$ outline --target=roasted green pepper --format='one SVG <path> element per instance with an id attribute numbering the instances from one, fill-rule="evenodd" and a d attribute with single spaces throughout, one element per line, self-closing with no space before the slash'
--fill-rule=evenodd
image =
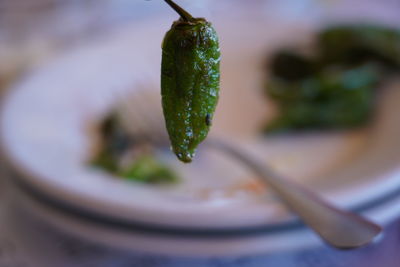
<path id="1" fill-rule="evenodd" d="M 326 68 L 308 78 L 296 81 L 290 81 L 282 79 L 276 77 L 271 80 L 267 90 L 268 94 L 275 102 L 278 106 L 280 112 L 278 116 L 266 126 L 266 132 L 279 132 L 291 130 L 330 129 L 339 129 L 357 127 L 365 124 L 369 119 L 371 114 L 374 101 L 374 90 L 380 80 L 379 68 L 373 65 L 362 65 L 362 66 L 351 68 L 338 67 L 334 68 Z"/>
<path id="2" fill-rule="evenodd" d="M 171 28 L 165 35 L 162 46 L 161 89 L 163 110 L 167 129 L 174 153 L 182 162 L 191 162 L 197 146 L 205 139 L 208 133 L 219 96 L 220 66 L 220 53 L 218 37 L 211 23 L 202 18 L 194 18 L 187 12 L 170 0 L 164 0 L 180 15 L 180 19 L 174 22 Z"/>
<path id="3" fill-rule="evenodd" d="M 115 176 L 127 180 L 151 184 L 169 184 L 179 182 L 179 176 L 167 165 L 158 160 L 154 148 L 141 140 L 135 140 L 135 136 L 131 136 L 120 120 L 120 115 L 116 112 L 111 112 L 102 123 L 100 129 L 100 135 L 101 141 L 98 153 L 92 158 L 90 164 L 94 167 L 99 168 Z"/>
<path id="4" fill-rule="evenodd" d="M 278 51 L 273 57 L 268 59 L 268 66 L 271 73 L 266 90 L 269 98 L 274 101 L 278 109 L 278 114 L 266 127 L 266 132 L 275 132 L 303 130 L 345 129 L 362 126 L 369 122 L 374 110 L 375 99 L 378 92 L 377 88 L 388 76 L 399 73 L 400 67 L 400 30 L 376 25 L 354 24 L 356 25 L 337 25 L 323 30 L 317 34 L 315 54 L 303 54 L 299 51 L 286 49 Z"/>
<path id="5" fill-rule="evenodd" d="M 370 25 L 357 24 L 353 25 L 339 25 L 326 29 L 317 35 L 317 42 L 320 49 L 321 57 L 324 64 L 330 64 L 335 63 L 355 65 L 373 61 L 381 64 L 385 66 L 389 69 L 394 69 L 398 70 L 400 67 L 400 30 L 393 28 L 385 27 L 377 25 Z"/>

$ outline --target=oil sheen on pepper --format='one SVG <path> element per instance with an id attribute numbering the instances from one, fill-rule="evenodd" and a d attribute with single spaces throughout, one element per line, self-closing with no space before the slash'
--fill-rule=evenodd
<path id="1" fill-rule="evenodd" d="M 194 18 L 171 1 L 165 1 L 181 14 L 181 18 L 173 23 L 171 28 L 165 35 L 162 46 L 161 84 L 162 104 L 166 125 L 173 151 L 182 162 L 191 162 L 197 147 L 206 137 L 209 131 L 219 95 L 220 71 L 220 53 L 218 36 L 211 24 L 202 18 Z"/>

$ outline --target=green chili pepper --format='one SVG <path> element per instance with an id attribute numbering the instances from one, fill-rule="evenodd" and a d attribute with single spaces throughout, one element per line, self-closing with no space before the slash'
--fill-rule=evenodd
<path id="1" fill-rule="evenodd" d="M 360 24 L 352 25 L 339 25 L 328 28 L 321 32 L 317 36 L 317 40 L 320 50 L 323 63 L 337 63 L 355 65 L 373 61 L 381 64 L 389 69 L 399 70 L 400 66 L 400 32 L 398 29 L 376 25 Z"/>
<path id="2" fill-rule="evenodd" d="M 180 15 L 180 19 L 174 22 L 170 30 L 166 33 L 162 46 L 161 89 L 163 110 L 167 129 L 174 153 L 182 162 L 191 162 L 197 146 L 205 139 L 211 126 L 211 122 L 219 96 L 220 67 L 220 53 L 218 37 L 211 24 L 203 18 L 194 18 L 187 12 L 170 0 L 164 0 Z"/>
<path id="3" fill-rule="evenodd" d="M 313 75 L 304 79 L 298 80 L 286 80 L 276 76 L 272 78 L 267 89 L 268 95 L 274 100 L 278 107 L 279 111 L 279 115 L 266 126 L 266 132 L 280 132 L 297 130 L 328 129 L 342 129 L 358 127 L 363 125 L 369 121 L 372 112 L 375 97 L 374 90 L 381 79 L 381 73 L 379 67 L 373 64 L 365 64 L 360 66 L 350 68 L 341 66 L 334 66 L 326 67 Z"/>

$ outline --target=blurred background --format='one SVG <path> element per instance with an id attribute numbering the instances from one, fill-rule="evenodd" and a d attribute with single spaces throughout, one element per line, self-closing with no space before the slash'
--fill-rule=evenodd
<path id="1" fill-rule="evenodd" d="M 181 267 L 192 266 L 233 266 L 248 267 L 263 266 L 330 267 L 351 266 L 376 267 L 380 266 L 391 267 L 400 266 L 400 257 L 397 251 L 400 247 L 400 220 L 395 220 L 388 225 L 384 235 L 380 241 L 365 248 L 355 251 L 338 251 L 324 246 L 274 254 L 241 257 L 198 259 L 191 259 L 167 256 L 150 255 L 116 249 L 91 242 L 51 229 L 25 217 L 8 204 L 8 187 L 3 178 L 10 175 L 4 163 L 0 167 L 0 237 L 0 267 L 45 267 L 49 266 L 72 267 L 106 266 L 119 267 L 136 266 L 140 267 L 155 266 Z M 2 98 L 28 74 L 46 64 L 65 52 L 97 40 L 101 41 L 114 32 L 158 16 L 170 15 L 172 19 L 176 17 L 166 5 L 159 0 L 0 0 L 0 97 Z M 326 24 L 364 20 L 374 21 L 398 28 L 400 21 L 400 1 L 394 0 L 256 0 L 249 1 L 241 0 L 176 0 L 183 6 L 198 16 L 205 16 L 210 20 L 225 13 L 229 13 L 229 6 L 235 6 L 238 11 L 241 6 L 245 6 L 246 15 L 236 12 L 237 21 L 253 13 L 256 20 L 259 16 L 284 23 Z M 165 22 L 168 27 L 171 22 Z M 396 45 L 400 47 L 400 40 Z"/>

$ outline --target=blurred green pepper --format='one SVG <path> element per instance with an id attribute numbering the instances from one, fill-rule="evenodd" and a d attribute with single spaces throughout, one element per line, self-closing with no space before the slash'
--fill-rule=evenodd
<path id="1" fill-rule="evenodd" d="M 369 118 L 371 113 L 374 100 L 374 89 L 377 85 L 380 79 L 380 73 L 376 67 L 372 65 L 362 65 L 364 66 L 349 69 L 331 68 L 321 72 L 312 77 L 299 81 L 284 81 L 280 79 L 270 82 L 268 92 L 272 94 L 277 103 L 280 112 L 277 118 L 268 124 L 266 128 L 267 132 L 272 132 L 298 129 L 326 129 L 345 128 L 359 126 L 366 122 Z M 282 94 L 277 98 L 277 92 Z"/>
<path id="2" fill-rule="evenodd" d="M 400 68 L 400 30 L 388 28 L 382 26 L 364 25 L 340 25 L 323 30 L 317 37 L 317 40 L 321 55 L 320 56 L 324 64 L 336 63 L 353 65 L 362 64 L 366 62 L 375 61 L 384 65 L 390 68 Z"/>
<path id="3" fill-rule="evenodd" d="M 278 51 L 273 57 L 270 66 L 272 76 L 267 86 L 268 96 L 277 104 L 279 111 L 278 117 L 267 125 L 266 132 L 303 129 L 330 129 L 355 127 L 365 124 L 371 117 L 377 84 L 390 74 L 400 70 L 400 30 L 370 25 L 339 25 L 322 30 L 317 36 L 317 49 L 314 55 L 306 57 L 294 51 L 284 50 Z"/>
<path id="4" fill-rule="evenodd" d="M 304 56 L 293 51 L 285 50 L 281 50 L 274 54 L 269 67 L 271 68 L 272 75 L 275 77 L 279 77 L 284 80 L 291 81 L 303 79 L 312 75 L 315 71 L 315 62 L 308 58 Z"/>
<path id="5" fill-rule="evenodd" d="M 122 126 L 117 113 L 111 113 L 102 123 L 100 129 L 101 139 L 100 150 L 91 161 L 91 165 L 102 169 L 113 175 L 129 180 L 146 183 L 176 183 L 179 179 L 178 175 L 166 165 L 159 161 L 154 154 L 154 149 L 150 149 L 145 143 L 138 142 L 132 138 Z M 126 155 L 130 156 L 127 159 Z"/>
<path id="6" fill-rule="evenodd" d="M 130 180 L 148 183 L 177 183 L 178 179 L 177 175 L 169 168 L 158 161 L 152 156 L 147 154 L 144 154 L 135 159 L 132 165 L 125 169 L 118 172 L 118 175 L 127 179 Z"/>

